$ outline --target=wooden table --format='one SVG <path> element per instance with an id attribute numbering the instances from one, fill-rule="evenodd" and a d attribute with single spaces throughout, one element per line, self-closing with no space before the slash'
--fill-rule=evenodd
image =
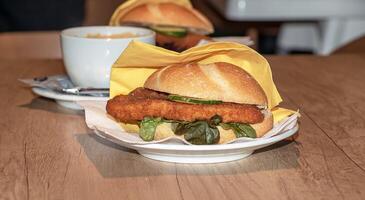
<path id="1" fill-rule="evenodd" d="M 38 97 L 18 82 L 18 78 L 32 77 L 64 73 L 62 62 L 58 60 L 0 60 L 0 115 L 0 199 L 360 199 L 365 199 L 365 55 L 337 55 L 328 57 L 301 56 L 289 57 L 268 57 L 272 67 L 276 83 L 285 101 L 284 106 L 289 108 L 300 109 L 302 116 L 300 120 L 300 130 L 295 140 L 286 140 L 256 152 L 252 156 L 236 162 L 202 165 L 164 163 L 147 159 L 134 152 L 99 138 L 85 126 L 83 112 L 74 112 L 61 107 L 51 100 Z"/>
<path id="2" fill-rule="evenodd" d="M 61 52 L 60 33 L 59 31 L 42 31 L 36 32 L 33 31 L 29 32 L 8 32 L 0 33 L 0 59 L 51 59 L 58 59 L 62 58 Z"/>

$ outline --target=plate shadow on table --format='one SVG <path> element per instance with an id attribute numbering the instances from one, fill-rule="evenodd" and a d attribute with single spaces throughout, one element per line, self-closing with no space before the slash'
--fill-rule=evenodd
<path id="1" fill-rule="evenodd" d="M 173 175 L 177 174 L 182 175 L 229 175 L 242 174 L 261 171 L 272 171 L 286 169 L 293 169 L 299 167 L 298 161 L 299 157 L 298 143 L 290 139 L 284 140 L 270 146 L 257 150 L 250 156 L 241 160 L 231 162 L 212 164 L 177 164 L 157 161 L 146 158 L 140 155 L 134 150 L 126 148 L 100 137 L 93 133 L 75 134 L 76 140 L 80 143 L 87 158 L 91 161 L 102 176 L 108 178 L 150 176 Z"/>
<path id="2" fill-rule="evenodd" d="M 21 107 L 28 108 L 30 109 L 41 110 L 54 113 L 63 114 L 79 115 L 84 116 L 84 112 L 80 110 L 74 110 L 62 107 L 62 106 L 58 104 L 53 100 L 42 97 L 35 97 L 29 103 L 21 105 L 18 106 Z"/>

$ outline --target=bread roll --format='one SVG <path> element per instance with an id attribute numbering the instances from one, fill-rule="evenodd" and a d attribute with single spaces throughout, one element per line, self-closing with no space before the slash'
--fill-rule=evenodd
<path id="1" fill-rule="evenodd" d="M 157 91 L 184 96 L 212 100 L 220 100 L 225 102 L 229 102 L 254 105 L 267 106 L 267 98 L 262 88 L 254 78 L 243 69 L 232 64 L 221 62 L 210 64 L 182 64 L 169 66 L 158 70 L 151 75 L 145 82 L 144 87 Z"/>
<path id="2" fill-rule="evenodd" d="M 191 32 L 203 34 L 208 34 L 214 32 L 213 27 L 209 20 L 198 11 L 192 8 L 188 8 L 174 3 L 150 3 L 138 6 L 119 18 L 119 24 L 140 24 L 146 26 L 152 26 L 156 25 L 161 26 L 165 26 L 182 27 L 187 28 Z"/>

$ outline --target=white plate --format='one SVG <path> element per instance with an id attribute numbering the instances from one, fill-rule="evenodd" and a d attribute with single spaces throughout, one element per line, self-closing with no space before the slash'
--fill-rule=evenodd
<path id="1" fill-rule="evenodd" d="M 32 90 L 34 93 L 40 96 L 48 98 L 53 99 L 60 105 L 67 108 L 77 110 L 83 110 L 83 108 L 75 102 L 78 101 L 92 100 L 99 101 L 104 101 L 108 100 L 108 97 L 101 97 L 83 96 L 67 94 L 61 94 L 51 90 L 42 88 L 34 87 L 33 86 Z"/>
<path id="2" fill-rule="evenodd" d="M 134 149 L 144 156 L 151 159 L 162 161 L 178 163 L 215 163 L 232 161 L 241 159 L 251 155 L 253 151 L 270 145 L 289 137 L 296 133 L 299 128 L 298 123 L 297 125 L 281 134 L 272 137 L 259 140 L 228 144 L 212 145 L 185 145 L 170 143 L 144 144 L 143 145 L 131 144 L 118 139 L 108 134 L 95 130 L 95 133 L 101 137 L 120 145 L 129 148 Z"/>
<path id="3" fill-rule="evenodd" d="M 296 113 L 291 116 L 284 119 L 274 125 L 273 129 L 260 138 L 252 139 L 239 138 L 231 141 L 227 144 L 207 145 L 192 145 L 186 144 L 182 138 L 171 136 L 162 140 L 149 142 L 144 141 L 136 134 L 127 133 L 119 124 L 107 115 L 105 108 L 107 102 L 99 101 L 79 101 L 78 103 L 85 108 L 85 119 L 87 126 L 100 136 L 115 143 L 128 148 L 134 149 L 144 156 L 155 160 L 179 163 L 213 163 L 233 161 L 249 156 L 254 150 L 265 147 L 291 136 L 298 131 L 298 124 L 297 124 L 299 113 Z"/>

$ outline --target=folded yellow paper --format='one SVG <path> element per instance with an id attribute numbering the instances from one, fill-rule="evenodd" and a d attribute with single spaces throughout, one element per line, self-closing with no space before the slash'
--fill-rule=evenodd
<path id="1" fill-rule="evenodd" d="M 205 64 L 217 62 L 225 62 L 233 64 L 240 67 L 245 70 L 255 78 L 261 86 L 268 98 L 268 105 L 270 109 L 276 107 L 282 100 L 273 81 L 270 67 L 265 58 L 247 46 L 235 43 L 227 42 L 216 42 L 205 45 L 192 48 L 183 52 L 179 53 L 133 40 L 112 66 L 110 82 L 110 98 L 120 94 L 127 94 L 134 89 L 138 87 L 142 87 L 145 81 L 156 69 L 173 64 L 195 62 Z M 274 119 L 276 122 L 287 116 L 295 112 L 281 108 L 280 112 L 274 112 Z"/>
<path id="2" fill-rule="evenodd" d="M 171 2 L 190 8 L 192 8 L 192 6 L 189 0 L 129 0 L 119 6 L 114 12 L 110 20 L 109 25 L 115 26 L 120 25 L 119 23 L 119 19 L 128 12 L 134 8 L 141 5 L 148 3 L 160 3 Z"/>

